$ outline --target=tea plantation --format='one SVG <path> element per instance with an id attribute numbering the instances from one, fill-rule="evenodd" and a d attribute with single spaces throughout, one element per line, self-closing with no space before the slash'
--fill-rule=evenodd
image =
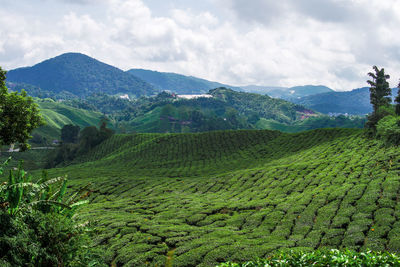
<path id="1" fill-rule="evenodd" d="M 294 134 L 263 130 L 224 131 L 193 134 L 149 134 L 115 135 L 84 156 L 77 159 L 68 166 L 50 170 L 49 175 L 53 176 L 67 174 L 75 186 L 93 183 L 92 203 L 81 210 L 80 220 L 93 222 L 97 230 L 96 245 L 103 248 L 107 263 L 116 266 L 214 266 L 224 262 L 244 262 L 267 257 L 279 250 L 312 250 L 323 247 L 332 248 L 344 248 L 360 251 L 366 250 L 400 252 L 400 175 L 400 150 L 396 147 L 385 147 L 380 141 L 366 138 L 362 130 L 346 129 L 321 129 Z"/>

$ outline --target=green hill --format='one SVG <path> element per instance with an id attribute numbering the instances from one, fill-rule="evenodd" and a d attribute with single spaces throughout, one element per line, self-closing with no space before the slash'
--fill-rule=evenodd
<path id="1" fill-rule="evenodd" d="M 315 112 L 302 106 L 280 99 L 275 99 L 265 95 L 261 95 L 252 93 L 238 92 L 225 88 L 218 88 L 216 89 L 210 90 L 210 94 L 214 96 L 214 98 L 222 100 L 227 103 L 228 103 L 240 113 L 245 114 L 249 116 L 255 113 L 260 117 L 266 119 L 272 119 L 278 122 L 289 123 L 302 119 L 309 116 L 316 115 Z"/>
<path id="2" fill-rule="evenodd" d="M 27 67 L 10 70 L 7 74 L 7 81 L 14 83 L 23 83 L 35 86 L 49 92 L 57 93 L 69 93 L 79 97 L 86 96 L 96 93 L 105 93 L 113 95 L 120 93 L 128 94 L 133 96 L 152 95 L 156 90 L 149 84 L 132 75 L 129 74 L 115 67 L 108 65 L 88 56 L 78 53 L 66 53 L 59 56 L 44 61 L 31 67 Z"/>
<path id="3" fill-rule="evenodd" d="M 279 249 L 302 249 L 311 250 L 319 247 L 400 251 L 400 201 L 398 197 L 400 185 L 400 153 L 397 147 L 386 147 L 379 141 L 366 138 L 362 130 L 340 129 L 321 129 L 301 133 L 289 134 L 273 131 L 260 131 L 252 130 L 215 132 L 192 134 L 151 134 L 115 135 L 100 145 L 69 167 L 49 170 L 51 176 L 68 174 L 75 186 L 93 183 L 93 202 L 80 213 L 80 221 L 93 220 L 97 230 L 96 240 L 98 247 L 103 248 L 107 263 L 119 266 L 164 266 L 168 255 L 174 266 L 215 266 L 218 262 L 235 261 L 241 262 L 267 256 Z"/>
<path id="4" fill-rule="evenodd" d="M 35 101 L 38 105 L 41 113 L 46 123 L 47 124 L 35 130 L 34 133 L 41 136 L 46 138 L 48 142 L 50 142 L 55 139 L 60 140 L 60 135 L 61 129 L 64 125 L 69 124 L 77 125 L 83 128 L 87 126 L 95 125 L 98 126 L 102 116 L 102 113 L 75 108 L 63 104 L 59 102 L 56 102 L 50 99 L 35 99 Z"/>
<path id="5" fill-rule="evenodd" d="M 234 87 L 216 82 L 212 82 L 207 80 L 198 78 L 191 76 L 187 76 L 179 74 L 173 73 L 160 72 L 142 69 L 132 69 L 127 72 L 149 83 L 159 90 L 165 90 L 177 93 L 178 94 L 196 94 L 207 93 L 211 89 L 222 87 L 228 87 L 242 92 L 242 89 L 238 87 Z"/>

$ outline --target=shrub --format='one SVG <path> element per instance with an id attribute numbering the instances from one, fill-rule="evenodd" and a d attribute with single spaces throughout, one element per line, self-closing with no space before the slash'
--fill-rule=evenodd
<path id="1" fill-rule="evenodd" d="M 391 144 L 399 145 L 400 143 L 400 118 L 396 116 L 390 115 L 383 118 L 378 122 L 377 127 L 377 136 L 382 138 L 386 143 Z"/>
<path id="2" fill-rule="evenodd" d="M 273 266 L 349 266 L 399 266 L 400 262 L 400 257 L 394 254 L 389 253 L 373 252 L 369 251 L 360 253 L 348 250 L 339 251 L 341 250 L 331 249 L 333 250 L 319 250 L 311 252 L 292 251 L 290 252 L 281 252 L 267 258 L 245 263 L 222 263 L 216 267 L 250 267 Z"/>
<path id="3" fill-rule="evenodd" d="M 45 173 L 38 182 L 32 182 L 32 178 L 19 165 L 19 169 L 8 171 L 7 181 L 0 185 L 0 266 L 100 266 L 99 257 L 93 250 L 89 249 L 91 243 L 87 233 L 88 227 L 80 226 L 72 219 L 76 207 L 87 202 L 80 199 L 87 195 L 84 189 L 68 197 L 65 196 L 67 185 L 67 180 L 61 177 L 49 180 Z M 2 173 L 7 162 L 0 166 L 0 176 Z"/>

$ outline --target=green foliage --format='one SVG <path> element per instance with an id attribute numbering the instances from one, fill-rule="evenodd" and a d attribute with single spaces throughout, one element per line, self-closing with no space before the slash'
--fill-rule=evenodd
<path id="1" fill-rule="evenodd" d="M 376 133 L 377 136 L 382 138 L 389 144 L 391 144 L 400 145 L 400 117 L 391 115 L 389 115 L 379 120 L 379 121 L 376 127 L 377 130 Z"/>
<path id="2" fill-rule="evenodd" d="M 13 92 L 10 93 L 5 85 L 6 74 L 7 73 L 0 68 L 0 145 L 9 145 L 18 142 L 21 150 L 25 150 L 30 147 L 27 142 L 30 137 L 30 134 L 34 129 L 43 124 L 43 120 L 36 105 L 31 97 L 28 97 L 25 91 L 21 91 L 21 93 Z"/>
<path id="3" fill-rule="evenodd" d="M 390 104 L 392 100 L 390 97 L 391 95 L 391 90 L 387 81 L 390 77 L 389 75 L 385 74 L 384 69 L 379 69 L 375 66 L 373 66 L 375 73 L 371 72 L 367 74 L 373 79 L 366 81 L 371 85 L 370 90 L 370 101 L 373 107 L 373 112 L 368 116 L 368 120 L 365 126 L 370 129 L 374 134 L 376 131 L 376 125 L 378 124 L 379 120 L 388 115 L 386 111 L 391 110 Z"/>
<path id="4" fill-rule="evenodd" d="M 61 130 L 61 141 L 64 143 L 76 143 L 78 140 L 79 133 L 80 131 L 80 127 L 76 125 L 68 124 L 66 126 L 65 124 Z"/>
<path id="5" fill-rule="evenodd" d="M 210 94 L 221 101 L 228 103 L 241 114 L 248 116 L 252 115 L 255 111 L 261 117 L 267 119 L 272 119 L 279 122 L 283 122 L 287 123 L 292 122 L 300 118 L 305 113 L 315 114 L 314 112 L 303 107 L 280 99 L 274 99 L 266 96 L 248 93 L 238 92 L 225 88 L 218 88 L 216 89 L 210 90 Z"/>
<path id="6" fill-rule="evenodd" d="M 115 132 L 107 127 L 106 120 L 102 119 L 99 129 L 95 126 L 90 126 L 86 127 L 80 132 L 77 144 L 69 143 L 64 143 L 60 146 L 52 153 L 49 156 L 46 166 L 48 168 L 53 167 L 61 163 L 65 163 L 71 161 L 77 157 L 85 154 L 92 150 L 95 147 L 112 136 Z"/>
<path id="7" fill-rule="evenodd" d="M 46 125 L 40 127 L 32 133 L 36 134 L 41 137 L 47 141 L 47 145 L 51 145 L 53 140 L 60 140 L 60 132 L 63 126 L 69 124 L 76 125 L 82 128 L 92 125 L 98 125 L 100 122 L 103 115 L 99 112 L 77 108 L 72 107 L 59 102 L 56 102 L 50 99 L 35 99 L 35 101 L 38 105 L 41 111 L 41 113 L 46 123 Z"/>
<path id="8" fill-rule="evenodd" d="M 371 85 L 370 90 L 370 100 L 373 107 L 373 112 L 377 111 L 379 107 L 389 105 L 391 102 L 390 94 L 391 96 L 391 90 L 387 81 L 390 77 L 389 75 L 385 74 L 384 69 L 385 68 L 379 69 L 378 67 L 374 66 L 373 67 L 375 73 L 369 72 L 368 75 L 373 79 L 366 82 Z"/>
<path id="9" fill-rule="evenodd" d="M 400 259 L 397 255 L 385 252 L 384 253 L 368 251 L 364 252 L 356 252 L 349 250 L 339 250 L 333 249 L 331 250 L 319 250 L 311 252 L 294 251 L 286 252 L 281 252 L 268 257 L 267 259 L 259 259 L 255 261 L 244 263 L 223 263 L 218 265 L 217 267 L 242 267 L 283 266 L 322 266 L 380 266 L 395 266 L 400 265 Z"/>
<path id="10" fill-rule="evenodd" d="M 89 249 L 91 242 L 86 232 L 88 228 L 83 226 L 78 226 L 72 218 L 77 208 L 88 201 L 82 199 L 87 196 L 87 187 L 70 196 L 66 196 L 67 180 L 63 178 L 48 179 L 46 173 L 36 183 L 27 173 L 20 168 L 4 172 L 8 161 L 0 167 L 0 174 L 8 173 L 7 181 L 0 185 L 0 222 L 2 226 L 0 230 L 0 266 L 101 266 L 99 254 L 94 250 Z"/>
<path id="11" fill-rule="evenodd" d="M 78 194 L 76 194 L 66 200 L 65 197 L 67 182 L 66 178 L 62 177 L 58 177 L 53 179 L 47 179 L 47 173 L 43 172 L 41 178 L 36 182 L 32 182 L 32 176 L 28 175 L 22 168 L 22 164 L 21 162 L 16 170 L 9 170 L 7 181 L 2 184 L 0 188 L 0 206 L 11 216 L 15 216 L 21 212 L 28 212 L 34 209 L 46 213 L 55 212 L 61 214 L 63 214 L 68 217 L 72 217 L 77 207 L 83 204 L 87 203 L 87 201 L 77 201 Z M 9 160 L 8 160 L 2 165 L 6 166 Z M 2 166 L 1 173 L 3 173 L 3 168 Z"/>

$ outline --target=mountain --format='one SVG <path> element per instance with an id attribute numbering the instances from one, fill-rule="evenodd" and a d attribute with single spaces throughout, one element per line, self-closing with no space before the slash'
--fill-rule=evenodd
<path id="1" fill-rule="evenodd" d="M 252 92 L 256 93 L 265 94 L 275 98 L 281 98 L 286 100 L 290 100 L 306 96 L 311 95 L 328 92 L 333 92 L 335 91 L 325 86 L 319 85 L 318 86 L 312 85 L 297 86 L 288 88 L 289 87 L 260 86 L 251 85 L 247 86 L 241 86 L 247 92 Z"/>
<path id="2" fill-rule="evenodd" d="M 208 90 L 220 87 L 228 87 L 238 91 L 243 91 L 240 88 L 222 84 L 217 82 L 213 82 L 203 79 L 198 78 L 191 76 L 185 76 L 180 74 L 172 73 L 160 72 L 142 69 L 132 69 L 127 72 L 149 83 L 159 90 L 164 90 L 173 92 L 179 94 L 200 94 L 208 92 Z"/>
<path id="3" fill-rule="evenodd" d="M 27 67 L 10 70 L 7 74 L 7 81 L 13 83 L 22 83 L 32 85 L 40 88 L 46 91 L 57 93 L 67 92 L 80 97 L 84 97 L 95 93 L 118 94 L 122 93 L 132 95 L 138 97 L 144 95 L 152 95 L 156 91 L 154 87 L 138 78 L 131 75 L 115 67 L 108 65 L 88 56 L 78 53 L 67 53 L 44 61 L 31 67 Z"/>
<path id="4" fill-rule="evenodd" d="M 297 99 L 291 100 L 295 103 L 306 106 L 312 109 L 325 114 L 332 113 L 346 113 L 350 114 L 363 115 L 372 112 L 372 106 L 370 103 L 370 96 L 369 87 L 363 87 L 351 91 L 337 92 L 331 92 L 313 95 L 304 97 Z M 397 94 L 398 89 L 393 87 L 392 92 L 392 98 L 394 98 Z"/>
<path id="5" fill-rule="evenodd" d="M 398 198 L 400 160 L 400 150 L 395 147 L 388 147 L 378 140 L 366 137 L 362 130 L 342 129 L 321 129 L 294 134 L 288 134 L 272 131 L 258 131 L 250 130 L 213 132 L 193 134 L 147 134 L 115 135 L 77 160 L 70 167 L 47 170 L 50 178 L 67 174 L 73 185 L 83 186 L 91 182 L 92 202 L 80 209 L 77 218 L 82 222 L 91 221 L 96 230 L 95 240 L 97 248 L 102 249 L 107 265 L 124 266 L 164 266 L 168 257 L 175 267 L 194 266 L 214 266 L 223 261 L 242 262 L 270 255 L 278 250 L 308 251 L 323 247 L 340 249 L 369 250 L 396 252 L 400 251 L 400 225 L 398 218 L 400 202 Z"/>

